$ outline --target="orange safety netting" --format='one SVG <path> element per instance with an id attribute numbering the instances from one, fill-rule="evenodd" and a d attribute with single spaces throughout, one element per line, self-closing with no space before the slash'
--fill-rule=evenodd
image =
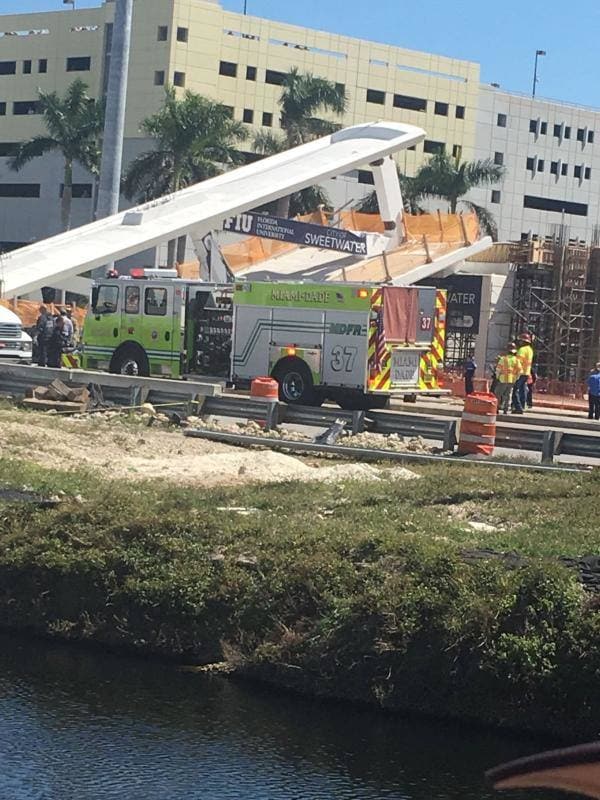
<path id="1" fill-rule="evenodd" d="M 24 300 L 0 300 L 0 304 L 15 313 L 20 318 L 24 328 L 29 328 L 34 327 L 39 316 L 40 302 Z M 72 308 L 72 317 L 76 322 L 78 329 L 81 331 L 85 317 L 86 310 L 82 308 L 67 306 Z M 58 313 L 64 307 L 50 303 L 46 303 L 45 306 L 52 314 Z"/>
<path id="2" fill-rule="evenodd" d="M 368 262 L 374 271 L 371 277 L 364 276 L 365 280 L 387 281 L 400 267 L 400 273 L 428 261 L 430 257 L 437 257 L 466 244 L 476 241 L 479 237 L 479 223 L 475 213 L 455 214 L 438 213 L 414 215 L 404 214 L 402 218 L 404 241 L 399 247 L 386 254 L 386 264 L 380 256 L 381 263 L 377 266 L 374 259 Z M 298 249 L 300 245 L 259 238 L 252 236 L 239 243 L 222 246 L 221 252 L 229 268 L 235 274 L 272 258 Z M 384 225 L 380 216 L 350 210 L 341 212 L 339 218 L 339 228 L 371 233 L 384 233 Z M 327 214 L 316 212 L 296 219 L 323 225 L 327 225 Z M 352 279 L 360 279 L 356 274 Z"/>

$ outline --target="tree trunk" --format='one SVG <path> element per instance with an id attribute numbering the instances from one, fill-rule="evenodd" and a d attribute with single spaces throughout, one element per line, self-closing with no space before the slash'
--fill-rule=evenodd
<path id="1" fill-rule="evenodd" d="M 456 214 L 458 198 L 454 197 L 450 197 L 450 211 L 452 214 Z"/>
<path id="2" fill-rule="evenodd" d="M 167 250 L 167 268 L 171 268 L 174 266 L 176 257 L 176 248 L 177 240 L 173 239 L 168 241 Z"/>
<path id="3" fill-rule="evenodd" d="M 176 252 L 176 260 L 177 264 L 184 263 L 185 259 L 186 246 L 187 242 L 187 234 L 182 236 L 178 237 L 177 241 Z"/>
<path id="4" fill-rule="evenodd" d="M 72 193 L 72 186 L 73 164 L 71 160 L 67 159 L 65 161 L 63 184 L 63 190 L 61 202 L 61 226 L 63 231 L 69 230 L 71 217 Z"/>
<path id="5" fill-rule="evenodd" d="M 290 209 L 290 196 L 288 195 L 277 200 L 276 211 L 276 216 L 283 218 L 288 218 Z"/>

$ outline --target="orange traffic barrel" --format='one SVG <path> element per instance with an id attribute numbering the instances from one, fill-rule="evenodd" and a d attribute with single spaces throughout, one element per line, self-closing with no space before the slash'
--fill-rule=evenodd
<path id="1" fill-rule="evenodd" d="M 257 377 L 251 381 L 251 397 L 269 400 L 278 400 L 279 394 L 279 387 L 277 381 L 270 377 Z"/>
<path id="2" fill-rule="evenodd" d="M 485 392 L 477 392 L 465 397 L 463 412 L 461 421 L 458 448 L 458 453 L 462 455 L 469 454 L 492 455 L 494 450 L 496 430 L 497 400 L 496 395 Z"/>

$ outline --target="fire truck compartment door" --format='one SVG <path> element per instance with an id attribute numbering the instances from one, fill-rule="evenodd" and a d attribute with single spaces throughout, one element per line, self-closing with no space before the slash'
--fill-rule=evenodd
<path id="1" fill-rule="evenodd" d="M 328 311 L 326 313 L 326 330 L 323 354 L 322 377 L 323 383 L 329 385 L 364 389 L 366 385 L 367 373 L 368 321 L 368 313 L 355 313 L 344 311 Z"/>
<path id="2" fill-rule="evenodd" d="M 236 305 L 235 312 L 232 360 L 232 377 L 237 378 L 248 379 L 269 374 L 269 353 L 271 337 L 272 310 L 263 306 L 254 306 Z"/>

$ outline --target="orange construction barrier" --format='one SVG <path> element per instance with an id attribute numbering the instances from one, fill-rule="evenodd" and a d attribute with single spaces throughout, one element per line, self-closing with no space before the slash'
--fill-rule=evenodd
<path id="1" fill-rule="evenodd" d="M 462 455 L 469 454 L 492 455 L 494 451 L 496 428 L 497 399 L 494 395 L 489 393 L 475 392 L 465 398 L 464 406 L 460 428 L 458 448 L 458 453 Z"/>

